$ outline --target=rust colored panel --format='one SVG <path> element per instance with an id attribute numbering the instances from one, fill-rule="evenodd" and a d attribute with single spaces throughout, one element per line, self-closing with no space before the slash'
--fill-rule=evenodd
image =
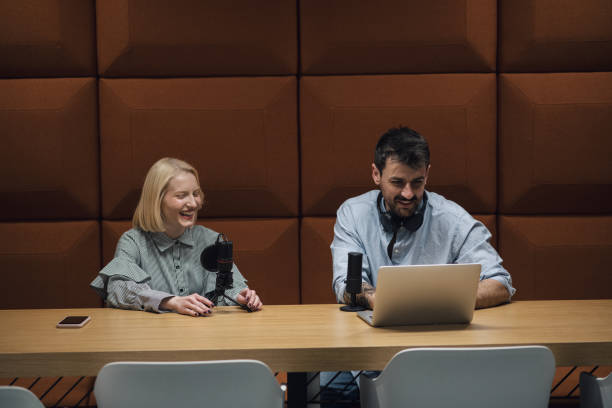
<path id="1" fill-rule="evenodd" d="M 302 303 L 306 304 L 321 303 L 337 303 L 336 298 L 332 288 L 332 282 L 333 272 L 331 251 L 330 246 L 334 235 L 333 230 L 335 222 L 335 217 L 306 217 L 302 219 L 301 234 L 301 283 Z"/>
<path id="2" fill-rule="evenodd" d="M 458 203 L 471 212 L 494 213 L 496 206 L 496 82 L 493 74 L 465 74 L 455 75 L 323 77 L 306 77 L 301 80 L 300 104 L 301 124 L 302 210 L 304 215 L 334 216 L 339 205 L 348 198 L 374 188 L 371 172 L 375 146 L 380 136 L 390 128 L 400 125 L 408 126 L 420 132 L 429 142 L 431 153 L 431 168 L 427 188 L 437 192 Z"/>
<path id="3" fill-rule="evenodd" d="M 67 79 L 32 79 L 0 80 L 0 126 L 2 137 L 2 148 L 0 152 L 1 173 L 0 184 L 0 220 L 71 219 L 97 218 L 99 214 L 99 156 L 96 103 L 96 81 L 88 78 L 71 78 Z"/>
<path id="4" fill-rule="evenodd" d="M 26 0 L 12 1 L 0 1 L 0 73 L 1 77 L 72 76 L 96 75 L 95 42 L 95 8 L 93 0 Z"/>
<path id="5" fill-rule="evenodd" d="M 612 4 L 609 0 L 500 0 L 500 71 L 513 72 L 610 71 L 612 68 Z"/>
<path id="6" fill-rule="evenodd" d="M 612 217 L 606 216 L 597 217 L 585 216 L 533 217 L 501 216 L 499 226 L 499 249 L 505 265 L 513 277 L 513 285 L 517 290 L 514 300 L 583 299 L 612 298 L 612 276 L 609 272 L 609 266 L 612 261 Z"/>
<path id="7" fill-rule="evenodd" d="M 102 302 L 96 293 L 88 285 L 96 276 L 100 268 L 100 232 L 99 223 L 95 221 L 77 222 L 31 223 L 0 223 L 0 271 L 2 271 L 3 290 L 0 299 L 0 308 L 10 309 L 29 308 L 76 308 L 101 306 Z"/>
<path id="8" fill-rule="evenodd" d="M 231 216 L 296 216 L 298 209 L 297 92 L 296 79 L 292 77 L 269 78 L 150 79 L 104 79 L 100 81 L 101 162 L 103 218 L 118 219 L 132 218 L 146 173 L 152 164 L 162 157 L 178 157 L 191 163 L 198 169 L 202 188 L 206 196 L 206 205 L 201 214 L 208 217 Z"/>
<path id="9" fill-rule="evenodd" d="M 381 2 L 308 0 L 300 2 L 301 70 L 307 74 L 417 73 L 466 72 L 494 72 L 496 64 L 497 15 L 497 3 L 493 0 L 445 0 L 432 2 L 398 0 Z"/>
<path id="10" fill-rule="evenodd" d="M 500 212 L 507 214 L 569 214 L 574 213 L 607 214 L 612 207 L 612 112 L 612 73 L 592 73 L 572 74 L 506 74 L 501 77 L 500 88 L 500 105 L 499 170 Z"/>
<path id="11" fill-rule="evenodd" d="M 297 70 L 297 15 L 295 2 L 280 0 L 257 2 L 242 0 L 228 2 L 209 0 L 164 0 L 152 2 L 147 0 L 106 0 L 97 2 L 98 57 L 99 73 L 104 76 L 200 76 L 273 75 L 295 74 Z"/>

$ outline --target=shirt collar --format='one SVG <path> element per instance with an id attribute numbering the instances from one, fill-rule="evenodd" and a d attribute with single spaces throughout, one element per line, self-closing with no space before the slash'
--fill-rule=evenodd
<path id="1" fill-rule="evenodd" d="M 152 232 L 151 235 L 155 244 L 160 251 L 163 252 L 170 248 L 177 242 L 190 247 L 194 247 L 194 242 L 193 233 L 191 228 L 187 228 L 183 234 L 176 239 L 171 238 L 163 232 Z"/>

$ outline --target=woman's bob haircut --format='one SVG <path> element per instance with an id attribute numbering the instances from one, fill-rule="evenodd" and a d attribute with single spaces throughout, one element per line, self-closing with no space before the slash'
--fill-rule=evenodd
<path id="1" fill-rule="evenodd" d="M 199 186 L 200 185 L 198 172 L 193 166 L 186 162 L 179 159 L 166 157 L 159 160 L 150 168 L 146 176 L 139 201 L 133 216 L 132 223 L 134 228 L 138 228 L 144 231 L 155 232 L 164 232 L 166 228 L 164 222 L 162 211 L 162 201 L 167 190 L 170 180 L 182 172 L 187 172 L 194 175 Z"/>

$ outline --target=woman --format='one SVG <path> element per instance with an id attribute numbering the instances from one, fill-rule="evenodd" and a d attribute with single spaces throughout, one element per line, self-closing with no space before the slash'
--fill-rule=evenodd
<path id="1" fill-rule="evenodd" d="M 204 295 L 215 288 L 216 274 L 204 268 L 200 261 L 201 251 L 217 242 L 218 233 L 196 224 L 197 214 L 203 203 L 203 194 L 200 188 L 198 172 L 186 162 L 172 158 L 163 158 L 156 162 L 147 173 L 139 202 L 133 217 L 133 228 L 123 234 L 118 242 L 114 259 L 101 270 L 95 280 L 90 284 L 105 300 L 107 305 L 118 308 L 144 310 L 156 312 L 171 311 L 192 316 L 202 316 L 211 313 L 214 306 Z M 262 309 L 262 303 L 255 291 L 248 288 L 245 279 L 233 264 L 233 288 L 226 290 L 225 295 L 236 302 L 254 311 Z M 219 304 L 230 304 L 225 298 L 220 298 Z"/>

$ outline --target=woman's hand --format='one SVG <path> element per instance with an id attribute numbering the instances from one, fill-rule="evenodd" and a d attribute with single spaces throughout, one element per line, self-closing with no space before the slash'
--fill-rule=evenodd
<path id="1" fill-rule="evenodd" d="M 160 304 L 159 308 L 163 310 L 170 310 L 181 314 L 193 316 L 204 316 L 210 314 L 214 305 L 210 300 L 196 293 L 186 296 L 174 296 L 163 300 Z"/>
<path id="2" fill-rule="evenodd" d="M 237 302 L 242 305 L 246 305 L 251 311 L 257 311 L 262 309 L 263 304 L 259 297 L 254 290 L 248 288 L 244 288 L 238 295 L 236 299 Z"/>

